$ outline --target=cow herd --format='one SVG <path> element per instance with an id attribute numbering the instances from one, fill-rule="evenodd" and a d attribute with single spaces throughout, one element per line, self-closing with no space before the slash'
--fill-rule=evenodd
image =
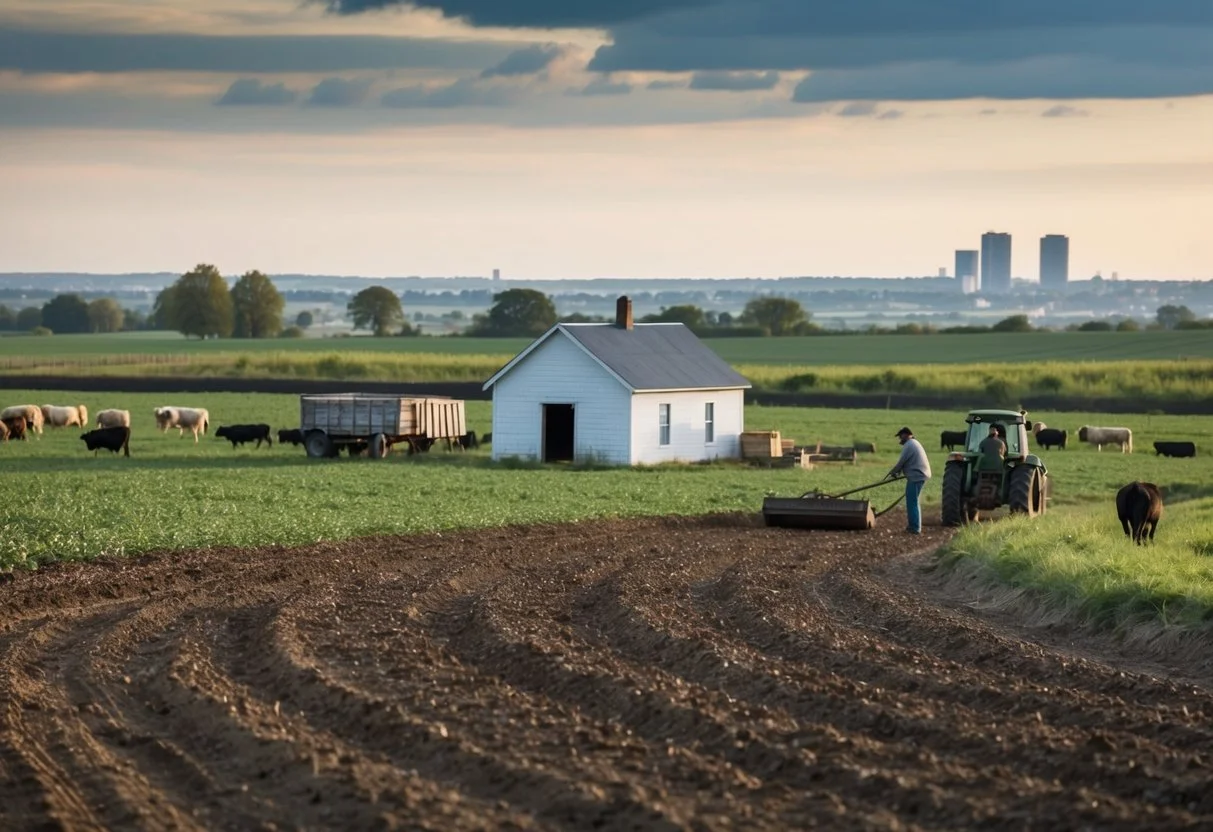
<path id="1" fill-rule="evenodd" d="M 1124 427 L 1105 427 L 1085 425 L 1077 430 L 1077 441 L 1094 446 L 1100 452 L 1104 446 L 1116 446 L 1123 453 L 1133 453 L 1133 435 L 1131 429 Z M 1033 440 L 1038 448 L 1045 450 L 1057 449 L 1066 450 L 1071 431 L 1048 427 L 1044 422 L 1036 422 L 1031 425 Z M 1160 440 L 1152 442 L 1157 455 L 1172 457 L 1196 457 L 1196 444 L 1191 441 Z M 965 447 L 967 440 L 967 432 L 944 430 L 940 436 L 941 449 L 953 450 L 957 447 Z"/>
<path id="2" fill-rule="evenodd" d="M 61 406 L 55 405 L 14 405 L 0 410 L 0 442 L 12 440 L 27 440 L 30 434 L 40 437 L 45 428 L 77 427 L 83 431 L 80 437 L 88 451 L 107 450 L 130 457 L 131 416 L 129 410 L 105 409 L 96 413 L 94 430 L 86 430 L 91 425 L 86 405 Z M 200 435 L 205 437 L 210 426 L 210 413 L 205 407 L 160 406 L 153 409 L 156 427 L 162 434 L 176 428 L 182 438 L 188 430 L 197 445 Z M 266 424 L 237 424 L 220 426 L 214 432 L 215 438 L 229 440 L 234 448 L 253 442 L 259 449 L 263 442 L 272 449 L 273 443 L 270 426 Z M 299 428 L 277 430 L 279 444 L 302 445 L 305 437 Z M 452 441 L 452 445 L 464 450 L 479 447 L 481 443 L 473 430 Z M 491 442 L 491 434 L 485 434 L 484 444 Z"/>

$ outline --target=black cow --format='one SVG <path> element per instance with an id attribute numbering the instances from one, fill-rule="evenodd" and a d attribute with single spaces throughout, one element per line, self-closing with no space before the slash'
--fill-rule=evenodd
<path id="1" fill-rule="evenodd" d="M 1035 442 L 1037 446 L 1045 449 L 1049 449 L 1055 446 L 1063 450 L 1067 447 L 1068 431 L 1059 429 L 1049 428 L 1044 428 L 1039 430 L 1035 434 Z"/>
<path id="2" fill-rule="evenodd" d="M 303 444 L 304 439 L 303 434 L 301 429 L 281 429 L 277 432 L 280 444 L 291 444 L 297 446 Z"/>
<path id="3" fill-rule="evenodd" d="M 256 447 L 259 448 L 263 441 L 268 443 L 269 447 L 273 445 L 269 425 L 263 424 L 251 424 L 249 425 L 232 425 L 219 427 L 215 433 L 216 438 L 229 440 L 235 449 L 240 444 L 256 441 Z"/>
<path id="4" fill-rule="evenodd" d="M 7 438 L 13 440 L 26 440 L 26 434 L 27 424 L 26 419 L 22 416 L 18 415 L 3 420 L 3 423 L 7 429 Z"/>
<path id="5" fill-rule="evenodd" d="M 97 449 L 105 449 L 115 453 L 121 450 L 126 457 L 130 457 L 129 448 L 130 428 L 125 426 L 116 426 L 96 429 L 82 434 L 79 438 L 86 443 L 87 450 L 94 451 L 95 457 Z"/>
<path id="6" fill-rule="evenodd" d="M 456 443 L 461 449 L 468 450 L 479 447 L 480 443 L 475 432 L 476 431 L 469 431 L 456 439 Z"/>
<path id="7" fill-rule="evenodd" d="M 492 432 L 486 432 L 480 439 L 480 443 L 483 445 L 492 445 Z"/>
<path id="8" fill-rule="evenodd" d="M 1139 545 L 1143 544 L 1148 536 L 1151 543 L 1164 508 L 1161 493 L 1156 484 L 1136 481 L 1121 488 L 1116 495 L 1116 505 L 1118 518 L 1126 535 L 1130 537 Z"/>
<path id="9" fill-rule="evenodd" d="M 1170 457 L 1196 457 L 1196 451 L 1195 443 L 1190 441 L 1154 441 L 1153 445 L 1156 451 L 1156 455 L 1160 455 Z"/>
<path id="10" fill-rule="evenodd" d="M 945 448 L 951 452 L 957 445 L 964 447 L 967 443 L 967 431 L 945 431 L 941 431 L 941 449 Z"/>

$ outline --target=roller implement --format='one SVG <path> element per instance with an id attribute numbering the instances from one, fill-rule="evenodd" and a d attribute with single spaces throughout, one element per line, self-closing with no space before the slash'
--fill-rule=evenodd
<path id="1" fill-rule="evenodd" d="M 809 492 L 795 498 L 766 497 L 762 509 L 765 524 L 769 526 L 804 529 L 865 531 L 874 528 L 876 519 L 900 503 L 904 495 L 879 512 L 874 512 L 869 500 L 843 499 L 852 494 L 899 481 L 900 477 L 885 479 L 833 495 L 825 494 L 817 490 Z"/>

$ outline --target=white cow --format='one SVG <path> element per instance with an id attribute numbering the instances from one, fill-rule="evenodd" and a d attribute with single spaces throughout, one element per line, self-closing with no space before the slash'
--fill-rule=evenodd
<path id="1" fill-rule="evenodd" d="M 40 407 L 45 425 L 52 427 L 60 427 L 77 426 L 84 430 L 88 425 L 88 411 L 86 405 L 68 406 L 57 406 L 48 404 Z"/>
<path id="2" fill-rule="evenodd" d="M 158 428 L 163 432 L 174 427 L 179 429 L 179 435 L 183 436 L 186 429 L 190 429 L 197 444 L 199 433 L 205 435 L 209 424 L 209 413 L 207 409 L 164 406 L 155 409 L 155 416 Z"/>
<path id="3" fill-rule="evenodd" d="M 1104 445 L 1118 445 L 1123 453 L 1132 453 L 1132 433 L 1130 429 L 1123 427 L 1105 427 L 1083 426 L 1079 429 L 1078 436 L 1079 440 L 1096 446 L 1100 452 Z"/>
<path id="4" fill-rule="evenodd" d="M 27 431 L 41 435 L 43 431 L 44 417 L 40 407 L 33 405 L 18 405 L 4 408 L 0 413 L 0 419 L 7 419 L 18 416 L 24 417 L 27 425 Z"/>
<path id="5" fill-rule="evenodd" d="M 109 409 L 100 411 L 96 415 L 96 424 L 98 428 L 109 427 L 130 427 L 130 414 L 128 410 Z"/>

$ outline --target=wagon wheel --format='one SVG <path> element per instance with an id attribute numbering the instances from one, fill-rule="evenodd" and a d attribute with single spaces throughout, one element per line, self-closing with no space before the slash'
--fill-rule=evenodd
<path id="1" fill-rule="evenodd" d="M 370 441 L 369 451 L 371 458 L 378 459 L 386 457 L 390 452 L 390 444 L 386 436 L 381 433 L 376 433 L 371 436 Z"/>
<path id="2" fill-rule="evenodd" d="M 334 450 L 334 446 L 332 441 L 328 435 L 322 430 L 315 429 L 307 432 L 304 438 L 304 447 L 308 457 L 315 458 L 323 458 L 331 456 Z"/>

